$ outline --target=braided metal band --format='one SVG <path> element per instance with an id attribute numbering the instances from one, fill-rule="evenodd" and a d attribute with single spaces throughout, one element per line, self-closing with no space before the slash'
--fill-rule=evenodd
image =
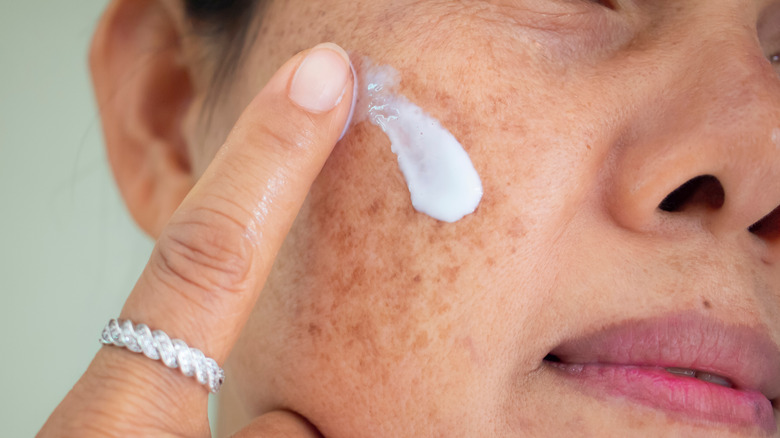
<path id="1" fill-rule="evenodd" d="M 160 360 L 167 366 L 171 368 L 179 368 L 182 373 L 188 377 L 195 376 L 198 382 L 207 386 L 212 393 L 217 393 L 224 381 L 224 371 L 220 368 L 215 360 L 206 357 L 200 350 L 188 347 L 186 343 L 179 339 L 171 340 L 168 335 L 159 330 L 151 331 L 148 326 L 142 324 L 134 325 L 130 320 L 123 320 L 111 319 L 103 330 L 100 342 L 105 345 L 113 345 L 126 348 L 133 352 L 142 353 L 147 357 L 154 360 Z"/>

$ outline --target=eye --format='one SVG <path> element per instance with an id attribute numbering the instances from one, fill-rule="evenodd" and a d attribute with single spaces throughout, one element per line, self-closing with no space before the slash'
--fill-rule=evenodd
<path id="1" fill-rule="evenodd" d="M 615 10 L 617 5 L 616 4 L 616 0 L 588 0 L 592 3 L 594 3 L 600 5 L 609 9 Z"/>

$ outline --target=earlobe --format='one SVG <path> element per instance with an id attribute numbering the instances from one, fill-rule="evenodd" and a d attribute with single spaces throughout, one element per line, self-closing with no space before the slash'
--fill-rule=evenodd
<path id="1" fill-rule="evenodd" d="M 191 172 L 184 122 L 195 100 L 193 84 L 181 41 L 183 25 L 173 10 L 157 0 L 114 0 L 101 19 L 94 37 L 90 54 L 90 65 L 102 122 L 108 158 L 121 193 L 130 212 L 140 227 L 152 237 L 157 237 L 159 232 L 193 185 L 194 178 Z"/>

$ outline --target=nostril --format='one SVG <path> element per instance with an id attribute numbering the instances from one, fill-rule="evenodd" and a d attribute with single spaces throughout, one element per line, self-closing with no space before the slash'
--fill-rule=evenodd
<path id="1" fill-rule="evenodd" d="M 780 207 L 778 207 L 769 214 L 759 221 L 749 227 L 749 231 L 759 237 L 765 240 L 773 241 L 780 237 Z"/>
<path id="2" fill-rule="evenodd" d="M 658 206 L 659 209 L 666 212 L 681 212 L 692 207 L 703 206 L 708 209 L 715 210 L 723 206 L 725 199 L 725 193 L 722 185 L 718 179 L 711 175 L 704 175 L 693 178 L 676 189 L 664 198 Z"/>

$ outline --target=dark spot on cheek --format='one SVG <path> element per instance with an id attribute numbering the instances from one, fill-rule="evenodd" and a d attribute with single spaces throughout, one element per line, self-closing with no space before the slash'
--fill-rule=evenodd
<path id="1" fill-rule="evenodd" d="M 469 243 L 473 249 L 477 250 L 484 253 L 486 246 L 486 241 L 482 233 L 476 232 L 472 232 L 468 234 L 469 238 Z"/>
<path id="2" fill-rule="evenodd" d="M 439 281 L 441 282 L 445 282 L 451 285 L 456 283 L 457 280 L 460 273 L 461 267 L 458 265 L 447 266 L 442 268 L 439 272 L 440 276 Z"/>
<path id="3" fill-rule="evenodd" d="M 321 335 L 322 331 L 319 327 L 319 326 L 313 323 L 310 323 L 308 328 L 308 332 L 310 336 L 314 338 L 318 338 Z"/>
<path id="4" fill-rule="evenodd" d="M 413 347 L 414 350 L 417 351 L 427 348 L 430 342 L 427 331 L 421 331 L 417 336 L 414 342 Z"/>
<path id="5" fill-rule="evenodd" d="M 520 219 L 514 219 L 507 227 L 507 236 L 511 239 L 521 239 L 525 237 L 527 233 L 527 231 L 523 223 Z"/>
<path id="6" fill-rule="evenodd" d="M 367 215 L 370 217 L 374 217 L 384 212 L 385 208 L 385 201 L 384 197 L 379 197 L 374 199 L 369 206 L 367 210 Z"/>
<path id="7" fill-rule="evenodd" d="M 352 273 L 350 280 L 352 284 L 362 284 L 367 283 L 366 278 L 366 268 L 361 265 L 355 267 Z"/>
<path id="8" fill-rule="evenodd" d="M 705 309 L 711 309 L 712 307 L 711 303 L 707 299 L 703 299 L 702 304 Z"/>

